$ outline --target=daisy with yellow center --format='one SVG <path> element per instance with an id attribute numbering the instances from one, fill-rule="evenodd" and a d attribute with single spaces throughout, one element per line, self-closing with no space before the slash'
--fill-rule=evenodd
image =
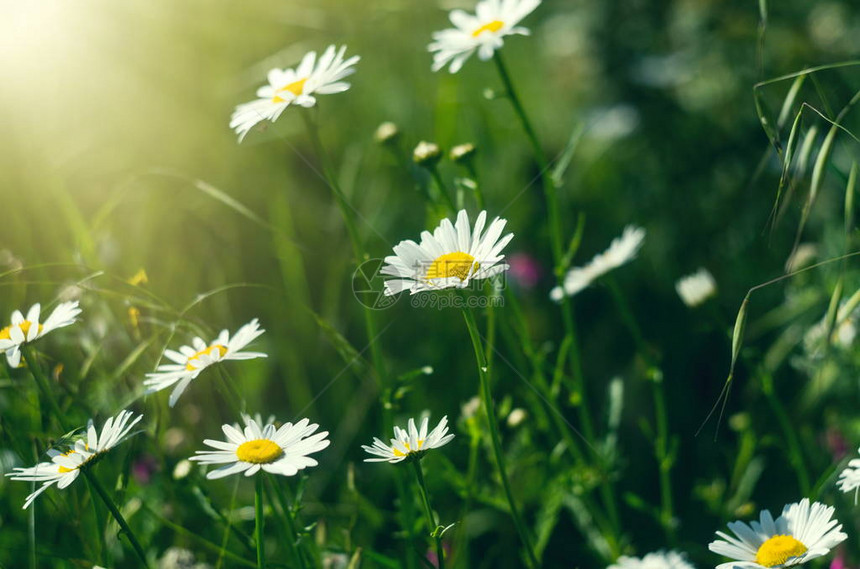
<path id="1" fill-rule="evenodd" d="M 319 429 L 319 424 L 309 424 L 309 419 L 303 419 L 296 424 L 286 423 L 277 429 L 271 421 L 264 425 L 249 416 L 244 416 L 245 428 L 241 430 L 231 425 L 223 425 L 222 429 L 227 439 L 226 442 L 208 439 L 203 443 L 217 450 L 197 451 L 197 455 L 189 459 L 207 465 L 225 465 L 208 473 L 207 478 L 216 479 L 239 473 L 251 476 L 261 471 L 284 476 L 293 476 L 303 469 L 318 464 L 316 460 L 307 456 L 329 446 L 330 442 L 326 431 L 314 434 Z"/>
<path id="2" fill-rule="evenodd" d="M 364 462 L 384 462 L 397 463 L 412 457 L 420 458 L 426 451 L 443 446 L 454 438 L 454 434 L 448 434 L 447 417 L 446 415 L 433 430 L 428 433 L 429 417 L 423 417 L 420 427 L 416 427 L 414 419 L 409 419 L 407 429 L 403 429 L 397 426 L 394 427 L 394 436 L 388 446 L 378 438 L 374 438 L 372 446 L 362 445 L 364 450 L 376 458 L 366 458 Z"/>
<path id="3" fill-rule="evenodd" d="M 256 125 L 264 120 L 275 121 L 288 106 L 314 107 L 316 103 L 315 95 L 340 93 L 349 89 L 350 84 L 342 80 L 355 72 L 354 66 L 360 59 L 357 55 L 344 60 L 346 46 L 336 47 L 331 44 L 318 59 L 315 51 L 307 53 L 296 68 L 281 69 L 277 68 L 270 70 L 268 74 L 268 84 L 259 88 L 257 92 L 258 99 L 247 103 L 238 105 L 231 117 L 230 128 L 235 130 L 241 142 L 247 133 Z"/>
<path id="4" fill-rule="evenodd" d="M 14 472 L 6 474 L 13 480 L 43 483 L 38 489 L 27 497 L 23 507 L 28 508 L 38 496 L 54 484 L 62 490 L 75 481 L 82 469 L 98 457 L 133 435 L 132 430 L 142 419 L 142 415 L 135 416 L 131 411 L 123 411 L 107 420 L 99 433 L 95 428 L 92 419 L 88 423 L 86 437 L 75 441 L 71 447 L 64 450 L 52 449 L 47 452 L 51 462 L 43 462 L 28 468 L 15 468 Z"/>
<path id="5" fill-rule="evenodd" d="M 149 394 L 176 385 L 168 400 L 171 408 L 194 379 L 206 368 L 221 361 L 230 360 L 240 360 L 267 357 L 265 353 L 240 351 L 265 331 L 259 327 L 258 319 L 255 319 L 243 326 L 231 337 L 228 330 L 222 330 L 216 339 L 208 343 L 198 337 L 194 338 L 191 346 L 181 346 L 178 351 L 166 349 L 163 356 L 175 363 L 158 365 L 156 372 L 147 374 L 147 378 L 144 382 Z"/>
<path id="6" fill-rule="evenodd" d="M 10 325 L 0 329 L 0 352 L 4 350 L 9 366 L 16 367 L 20 366 L 21 355 L 20 346 L 25 343 L 31 342 L 43 336 L 56 329 L 70 325 L 74 323 L 81 310 L 78 306 L 78 301 L 60 303 L 43 323 L 39 323 L 41 308 L 39 303 L 33 305 L 27 313 L 26 317 L 18 310 L 12 313 Z"/>
<path id="7" fill-rule="evenodd" d="M 516 25 L 538 7 L 540 0 L 483 0 L 476 5 L 476 13 L 472 15 L 460 10 L 453 10 L 449 15 L 450 21 L 456 27 L 433 33 L 433 42 L 428 46 L 428 50 L 433 53 L 433 71 L 437 71 L 448 65 L 450 73 L 456 73 L 470 56 L 477 50 L 480 60 L 489 60 L 496 50 L 503 46 L 503 37 L 510 35 L 529 35 L 529 29 Z"/>
<path id="8" fill-rule="evenodd" d="M 806 498 L 797 503 L 786 505 L 781 515 L 774 520 L 769 511 L 765 510 L 760 514 L 760 521 L 748 524 L 739 521 L 727 524 L 736 537 L 717 531 L 717 535 L 722 538 L 709 544 L 709 549 L 713 552 L 736 560 L 718 565 L 717 569 L 786 567 L 805 563 L 812 559 L 826 555 L 833 548 L 847 538 L 837 520 L 833 519 L 834 508 L 817 502 L 810 503 Z"/>
<path id="9" fill-rule="evenodd" d="M 456 224 L 447 219 L 443 220 L 432 234 L 427 231 L 422 232 L 420 244 L 410 240 L 402 241 L 394 247 L 394 255 L 386 257 L 381 273 L 393 277 L 385 282 L 385 295 L 390 296 L 408 289 L 411 294 L 448 288 L 465 288 L 474 280 L 486 279 L 504 272 L 509 268 L 501 252 L 513 237 L 513 233 L 501 236 L 507 221 L 496 217 L 484 232 L 487 215 L 485 211 L 480 212 L 473 228 L 469 225 L 469 217 L 464 209 L 458 213 Z"/>

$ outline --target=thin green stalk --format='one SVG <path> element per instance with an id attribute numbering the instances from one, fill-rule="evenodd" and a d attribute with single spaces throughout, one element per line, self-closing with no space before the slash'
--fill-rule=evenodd
<path id="1" fill-rule="evenodd" d="M 290 545 L 290 550 L 292 554 L 298 561 L 302 569 L 306 569 L 307 567 L 305 558 L 298 543 L 297 533 L 291 508 L 282 488 L 278 484 L 276 480 L 269 478 L 269 482 L 274 489 L 277 500 L 284 514 L 285 520 L 285 530 L 287 534 L 287 540 Z"/>
<path id="2" fill-rule="evenodd" d="M 668 414 L 666 408 L 662 377 L 651 377 L 650 381 L 654 400 L 657 434 L 654 447 L 660 482 L 661 505 L 660 512 L 660 519 L 669 540 L 673 541 L 675 537 L 671 473 L 672 462 L 669 450 Z M 624 322 L 634 340 L 640 355 L 650 367 L 657 369 L 657 365 L 645 340 L 642 332 L 626 298 L 614 278 L 610 277 L 606 280 Z"/>
<path id="3" fill-rule="evenodd" d="M 514 499 L 508 478 L 497 425 L 490 385 L 490 379 L 487 373 L 488 369 L 484 349 L 475 319 L 471 309 L 467 307 L 463 311 L 464 317 L 474 349 L 481 386 L 482 398 L 489 426 L 494 456 L 513 520 L 527 554 L 527 565 L 532 568 L 536 568 L 540 566 L 534 553 L 531 542 L 525 524 L 521 518 Z"/>
<path id="4" fill-rule="evenodd" d="M 479 210 L 485 210 L 485 201 L 481 184 L 477 171 L 473 163 L 469 160 L 467 161 L 465 166 L 471 178 L 475 185 L 474 191 L 477 204 Z"/>
<path id="5" fill-rule="evenodd" d="M 337 203 L 347 229 L 357 263 L 362 261 L 365 257 L 363 246 L 356 227 L 354 213 L 347 201 L 331 166 L 320 137 L 318 127 L 308 113 L 301 113 L 309 135 L 322 165 L 324 175 Z M 377 383 L 380 393 L 385 394 L 389 386 L 388 377 L 381 350 L 376 340 L 378 335 L 374 313 L 369 307 L 363 306 L 366 333 Z M 411 523 L 412 517 L 404 482 L 399 472 L 395 472 L 395 484 L 402 509 L 402 514 L 406 523 Z M 387 433 L 393 429 L 393 408 L 383 400 L 383 428 Z M 417 557 L 407 547 L 407 569 L 414 569 L 417 563 Z M 412 533 L 410 529 L 408 533 L 411 540 Z"/>
<path id="6" fill-rule="evenodd" d="M 801 495 L 808 495 L 811 487 L 805 463 L 796 431 L 783 406 L 773 389 L 773 378 L 764 371 L 761 378 L 763 391 L 767 398 L 778 420 L 788 446 L 789 461 L 796 475 Z"/>
<path id="7" fill-rule="evenodd" d="M 85 476 L 90 485 L 96 492 L 109 510 L 121 529 L 121 535 L 125 535 L 144 567 L 148 567 L 147 559 L 144 550 L 118 508 L 107 492 L 89 468 L 84 467 L 80 469 Z"/>
<path id="8" fill-rule="evenodd" d="M 255 482 L 255 535 L 257 559 L 257 569 L 265 569 L 264 530 L 263 490 L 263 478 L 261 473 L 257 474 Z"/>
<path id="9" fill-rule="evenodd" d="M 102 512 L 99 508 L 97 502 L 91 498 L 90 501 L 91 502 L 95 521 L 97 537 L 97 542 L 99 545 L 99 557 L 101 561 L 106 567 L 111 565 L 108 559 L 108 555 L 109 551 L 105 542 L 105 530 L 106 524 Z M 87 483 L 91 496 L 95 494 L 95 490 L 87 479 Z"/>
<path id="10" fill-rule="evenodd" d="M 23 344 L 21 347 L 22 354 L 27 364 L 28 368 L 33 376 L 44 398 L 47 402 L 58 423 L 65 433 L 69 430 L 64 418 L 64 414 L 60 408 L 50 386 L 49 382 L 37 360 L 35 350 L 29 344 Z"/>
<path id="11" fill-rule="evenodd" d="M 423 503 L 429 531 L 434 541 L 437 555 L 437 565 L 438 569 L 444 569 L 445 565 L 444 560 L 444 551 L 442 545 L 442 537 L 438 534 L 436 530 L 438 526 L 434 518 L 430 504 L 429 497 L 424 478 L 422 466 L 419 459 L 413 459 L 411 461 L 419 488 Z"/>
<path id="12" fill-rule="evenodd" d="M 458 209 L 451 195 L 438 170 L 437 166 L 433 165 L 428 168 L 435 183 L 447 206 L 448 206 L 452 213 L 456 213 Z"/>

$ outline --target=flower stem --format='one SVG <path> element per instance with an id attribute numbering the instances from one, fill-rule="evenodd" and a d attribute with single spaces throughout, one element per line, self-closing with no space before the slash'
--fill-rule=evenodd
<path id="1" fill-rule="evenodd" d="M 290 550 L 297 559 L 302 569 L 307 569 L 305 557 L 299 544 L 297 537 L 298 533 L 296 529 L 292 509 L 287 498 L 284 494 L 283 490 L 278 484 L 278 480 L 271 477 L 267 477 L 270 484 L 274 490 L 278 502 L 284 514 L 285 520 L 285 528 Z M 272 502 L 270 496 L 270 503 Z"/>
<path id="2" fill-rule="evenodd" d="M 463 310 L 464 317 L 473 346 L 476 358 L 481 386 L 481 392 L 489 426 L 494 456 L 501 480 L 515 525 L 526 552 L 529 567 L 536 568 L 540 566 L 534 553 L 528 533 L 515 503 L 508 478 L 497 425 L 491 391 L 485 352 L 472 310 L 468 307 Z"/>
<path id="3" fill-rule="evenodd" d="M 46 400 L 58 423 L 66 433 L 69 429 L 64 419 L 64 415 L 57 402 L 54 396 L 47 378 L 44 373 L 36 357 L 36 351 L 30 346 L 25 344 L 21 346 L 21 350 L 28 367 L 42 393 L 43 399 Z"/>
<path id="4" fill-rule="evenodd" d="M 434 165 L 428 168 L 437 187 L 446 204 L 452 213 L 456 214 L 458 209 L 447 187 L 442 178 L 437 166 Z"/>
<path id="5" fill-rule="evenodd" d="M 423 474 L 423 470 L 419 459 L 413 459 L 411 462 L 417 480 L 423 503 L 429 531 L 434 540 L 437 557 L 437 565 L 438 569 L 444 569 L 444 551 L 442 545 L 442 538 L 436 531 L 438 525 L 434 518 L 430 504 L 429 497 Z"/>
<path id="6" fill-rule="evenodd" d="M 255 536 L 257 559 L 257 565 L 258 569 L 265 569 L 264 532 L 263 491 L 263 477 L 259 472 L 255 481 Z"/>
<path id="7" fill-rule="evenodd" d="M 129 526 L 127 522 L 112 499 L 93 473 L 86 467 L 82 467 L 81 470 L 90 485 L 96 492 L 104 503 L 120 527 L 122 535 L 125 535 L 144 567 L 148 567 L 147 559 L 144 550 Z"/>

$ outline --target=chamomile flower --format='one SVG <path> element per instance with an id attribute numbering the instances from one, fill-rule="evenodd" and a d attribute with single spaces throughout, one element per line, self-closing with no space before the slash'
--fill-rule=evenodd
<path id="1" fill-rule="evenodd" d="M 254 319 L 249 323 L 243 326 L 231 337 L 227 329 L 222 330 L 217 338 L 209 344 L 199 337 L 193 338 L 191 346 L 181 346 L 178 351 L 166 349 L 163 356 L 175 363 L 158 365 L 156 372 L 148 373 L 144 385 L 148 388 L 146 393 L 153 393 L 177 384 L 169 398 L 169 406 L 173 407 L 178 399 L 194 379 L 206 368 L 221 361 L 230 360 L 244 360 L 268 356 L 264 353 L 243 351 L 241 350 L 265 331 L 259 328 L 258 320 Z"/>
<path id="2" fill-rule="evenodd" d="M 812 559 L 826 555 L 833 548 L 847 538 L 837 520 L 833 519 L 834 508 L 817 502 L 810 503 L 809 499 L 805 498 L 799 502 L 786 505 L 781 515 L 774 520 L 768 509 L 761 512 L 759 522 L 744 523 L 739 521 L 727 524 L 736 537 L 717 531 L 717 535 L 722 538 L 709 544 L 710 551 L 735 560 L 717 565 L 718 569 L 786 567 L 805 563 Z"/>
<path id="3" fill-rule="evenodd" d="M 501 238 L 507 220 L 496 217 L 484 232 L 487 215 L 485 211 L 480 212 L 472 229 L 466 210 L 460 210 L 455 225 L 445 218 L 432 234 L 427 231 L 422 232 L 420 245 L 412 240 L 404 240 L 394 247 L 394 255 L 385 258 L 385 265 L 380 272 L 384 275 L 395 277 L 386 281 L 384 287 L 385 296 L 395 295 L 407 289 L 412 294 L 449 288 L 466 288 L 472 280 L 486 279 L 504 272 L 510 267 L 503 262 L 504 256 L 500 253 L 513 237 L 512 232 Z"/>
<path id="4" fill-rule="evenodd" d="M 503 46 L 505 35 L 529 35 L 530 31 L 526 28 L 518 26 L 519 22 L 537 8 L 541 0 L 482 0 L 477 4 L 475 15 L 469 14 L 462 10 L 452 10 L 448 17 L 455 27 L 433 33 L 433 42 L 428 46 L 428 50 L 433 53 L 432 71 L 437 71 L 448 65 L 451 73 L 457 73 L 469 57 L 477 50 L 480 60 L 489 60 L 496 50 Z"/>
<path id="5" fill-rule="evenodd" d="M 608 569 L 693 569 L 693 566 L 688 562 L 683 554 L 673 551 L 658 551 L 660 552 L 649 553 L 640 559 L 635 557 L 623 556 L 619 557 L 614 564 L 608 567 Z"/>
<path id="6" fill-rule="evenodd" d="M 716 293 L 716 283 L 713 277 L 708 270 L 704 268 L 700 268 L 697 272 L 679 279 L 676 284 L 676 290 L 685 305 L 692 308 L 701 304 Z"/>
<path id="7" fill-rule="evenodd" d="M 854 458 L 849 462 L 847 467 L 841 472 L 837 484 L 840 489 L 845 493 L 857 490 L 860 486 L 860 458 Z"/>
<path id="8" fill-rule="evenodd" d="M 231 117 L 230 128 L 235 130 L 241 142 L 250 129 L 260 122 L 266 120 L 274 122 L 288 106 L 313 107 L 316 103 L 315 95 L 340 93 L 349 89 L 350 84 L 342 80 L 355 72 L 354 66 L 360 59 L 357 55 L 344 60 L 346 46 L 337 47 L 331 44 L 318 59 L 315 51 L 307 53 L 296 68 L 281 69 L 277 68 L 270 70 L 268 74 L 268 83 L 257 90 L 257 100 L 238 105 Z"/>
<path id="9" fill-rule="evenodd" d="M 75 322 L 76 318 L 81 312 L 77 301 L 60 303 L 43 323 L 39 322 L 41 307 L 39 303 L 33 305 L 29 310 L 26 317 L 18 310 L 12 313 L 10 326 L 0 329 L 0 351 L 5 351 L 8 364 L 12 367 L 19 367 L 21 358 L 20 346 L 25 343 L 31 342 L 43 336 L 56 329 L 70 325 Z"/>
<path id="10" fill-rule="evenodd" d="M 394 426 L 394 436 L 391 440 L 390 445 L 387 445 L 378 438 L 374 438 L 373 446 L 361 445 L 364 450 L 376 458 L 366 458 L 364 462 L 384 462 L 397 463 L 411 457 L 421 458 L 426 451 L 444 446 L 454 438 L 455 434 L 448 434 L 447 417 L 446 415 L 428 435 L 429 418 L 425 417 L 417 429 L 414 419 L 409 419 L 407 429 Z"/>
<path id="11" fill-rule="evenodd" d="M 635 258 L 644 240 L 646 232 L 643 228 L 630 225 L 625 228 L 621 236 L 613 240 L 607 250 L 596 255 L 587 265 L 570 269 L 566 275 L 562 286 L 555 287 L 550 294 L 551 299 L 559 301 L 565 296 L 573 296 L 588 286 L 599 277 L 627 263 Z"/>
<path id="12" fill-rule="evenodd" d="M 226 442 L 208 439 L 203 443 L 217 450 L 197 451 L 197 455 L 188 459 L 208 465 L 225 465 L 208 473 L 207 478 L 216 479 L 240 473 L 250 477 L 260 471 L 287 476 L 293 476 L 300 470 L 318 464 L 316 460 L 307 456 L 329 446 L 330 442 L 327 438 L 327 431 L 314 434 L 319 424 L 309 424 L 309 419 L 303 419 L 296 424 L 286 423 L 277 429 L 272 422 L 263 425 L 249 416 L 244 416 L 245 427 L 242 431 L 231 425 L 223 424 L 222 429 L 227 439 Z"/>
<path id="13" fill-rule="evenodd" d="M 125 410 L 108 419 L 99 433 L 90 419 L 85 437 L 77 440 L 64 452 L 58 449 L 50 449 L 47 454 L 51 458 L 51 462 L 43 462 L 28 468 L 15 468 L 13 472 L 5 475 L 16 481 L 42 482 L 41 487 L 27 497 L 23 507 L 28 508 L 39 495 L 51 486 L 56 484 L 58 488 L 63 489 L 70 485 L 79 475 L 82 469 L 129 437 L 133 428 L 141 421 L 142 415 L 135 416 L 132 412 Z"/>

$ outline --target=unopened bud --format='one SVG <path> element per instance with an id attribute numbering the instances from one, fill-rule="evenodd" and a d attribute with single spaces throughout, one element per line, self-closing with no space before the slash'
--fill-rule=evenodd
<path id="1" fill-rule="evenodd" d="M 415 148 L 413 152 L 413 159 L 415 163 L 429 169 L 435 167 L 441 158 L 442 154 L 441 148 L 436 144 L 431 142 L 421 141 Z"/>
<path id="2" fill-rule="evenodd" d="M 384 145 L 393 144 L 399 136 L 400 132 L 396 124 L 392 122 L 384 122 L 379 125 L 374 134 L 374 138 L 377 143 Z"/>
<path id="3" fill-rule="evenodd" d="M 467 164 L 472 158 L 476 152 L 475 144 L 468 143 L 458 145 L 451 149 L 449 156 L 455 162 L 459 164 Z"/>

